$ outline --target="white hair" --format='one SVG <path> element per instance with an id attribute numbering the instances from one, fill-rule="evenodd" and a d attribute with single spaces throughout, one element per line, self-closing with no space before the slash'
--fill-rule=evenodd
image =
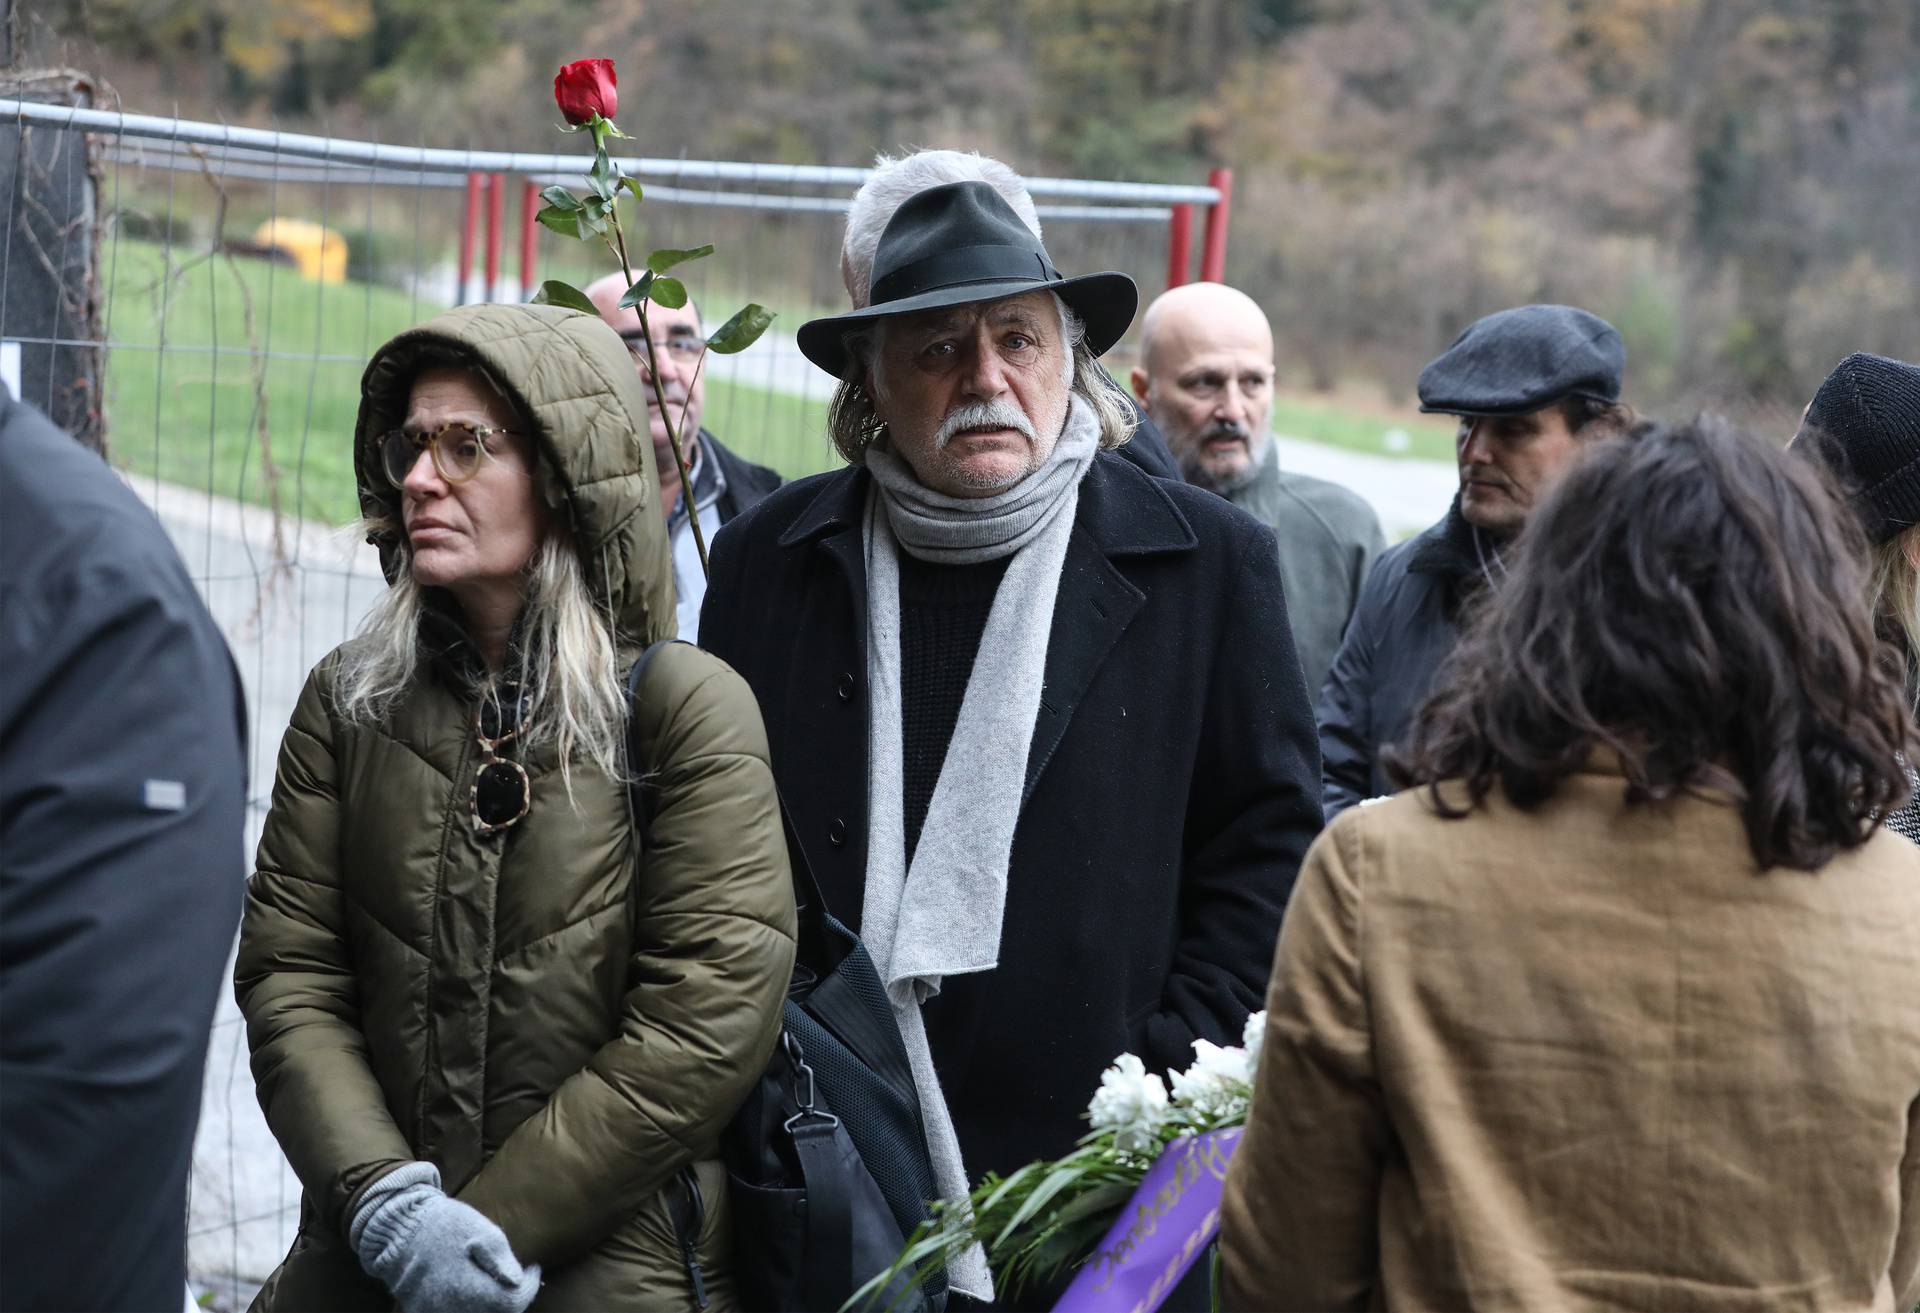
<path id="1" fill-rule="evenodd" d="M 898 158 L 882 154 L 876 156 L 873 172 L 851 200 L 842 248 L 842 270 L 854 309 L 866 308 L 870 301 L 873 263 L 882 232 L 904 201 L 931 187 L 960 182 L 976 181 L 987 183 L 1006 200 L 1037 239 L 1042 235 L 1037 209 L 1020 176 L 1006 164 L 974 151 L 921 150 Z"/>
<path id="2" fill-rule="evenodd" d="M 569 533 L 559 525 L 551 527 L 527 566 L 523 685 L 534 709 L 520 736 L 525 747 L 553 746 L 567 791 L 571 798 L 571 766 L 578 756 L 614 779 L 622 778 L 621 747 L 625 732 L 627 705 L 611 620 L 593 600 Z M 422 656 L 420 628 L 427 604 L 425 590 L 413 577 L 410 549 L 401 533 L 395 547 L 400 557 L 393 582 L 368 615 L 359 632 L 341 650 L 333 685 L 335 711 L 348 723 L 375 724 L 384 721 L 414 684 Z M 398 527 L 390 516 L 365 521 L 374 533 L 393 533 Z"/>

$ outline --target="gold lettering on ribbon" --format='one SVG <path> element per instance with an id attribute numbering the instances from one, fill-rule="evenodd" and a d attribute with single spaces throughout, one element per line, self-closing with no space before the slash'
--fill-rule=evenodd
<path id="1" fill-rule="evenodd" d="M 1205 1170 L 1216 1180 L 1225 1181 L 1232 1154 L 1231 1148 L 1223 1144 L 1221 1137 L 1210 1137 L 1203 1149 Z"/>
<path id="2" fill-rule="evenodd" d="M 1174 1210 L 1190 1187 L 1200 1179 L 1204 1170 L 1223 1180 L 1226 1160 L 1214 1143 L 1207 1144 L 1205 1162 L 1197 1160 L 1198 1142 L 1189 1142 L 1183 1157 L 1177 1165 L 1171 1182 L 1160 1190 L 1152 1201 L 1136 1208 L 1134 1221 L 1125 1235 L 1111 1248 L 1096 1255 L 1095 1259 L 1105 1270 L 1102 1279 L 1092 1287 L 1093 1293 L 1102 1293 L 1109 1289 L 1120 1266 L 1145 1238 L 1154 1234 L 1161 1220 Z M 1135 1306 L 1131 1313 L 1142 1313 L 1156 1306 L 1182 1263 L 1190 1256 L 1211 1227 L 1217 1209 L 1198 1230 L 1188 1235 L 1181 1250 L 1170 1262 L 1143 1301 Z"/>

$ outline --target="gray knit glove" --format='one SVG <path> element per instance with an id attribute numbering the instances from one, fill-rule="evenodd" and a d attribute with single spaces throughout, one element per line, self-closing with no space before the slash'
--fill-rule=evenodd
<path id="1" fill-rule="evenodd" d="M 524 1313 L 539 1288 L 539 1266 L 521 1267 L 501 1229 L 478 1210 L 443 1193 L 435 1166 L 415 1161 L 387 1174 L 368 1188 L 350 1224 L 349 1239 L 365 1270 L 385 1283 L 405 1313 Z"/>

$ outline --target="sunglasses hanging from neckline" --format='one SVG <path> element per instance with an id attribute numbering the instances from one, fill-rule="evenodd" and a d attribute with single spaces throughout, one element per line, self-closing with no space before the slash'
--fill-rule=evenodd
<path id="1" fill-rule="evenodd" d="M 531 802 L 530 777 L 522 764 L 503 755 L 501 750 L 513 744 L 530 713 L 530 697 L 515 686 L 508 685 L 502 698 L 496 690 L 481 695 L 475 708 L 473 728 L 482 756 L 476 769 L 470 790 L 470 816 L 477 835 L 487 839 L 503 832 L 527 816 Z"/>

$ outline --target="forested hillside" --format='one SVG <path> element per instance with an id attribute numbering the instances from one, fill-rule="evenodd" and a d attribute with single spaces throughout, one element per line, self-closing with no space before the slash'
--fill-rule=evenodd
<path id="1" fill-rule="evenodd" d="M 27 19 L 24 43 L 102 74 L 134 109 L 160 107 L 445 144 L 553 145 L 544 92 L 558 59 L 604 53 L 619 60 L 624 123 L 653 154 L 857 164 L 903 144 L 977 145 L 1031 172 L 1199 181 L 1211 165 L 1234 166 L 1239 184 L 1228 273 L 1270 308 L 1291 383 L 1328 387 L 1363 381 L 1404 396 L 1419 365 L 1474 315 L 1527 299 L 1574 300 L 1619 322 L 1634 354 L 1630 383 L 1636 398 L 1795 405 L 1847 349 L 1920 356 L 1920 5 L 1913 0 L 1091 0 L 277 0 L 82 0 Z"/>

